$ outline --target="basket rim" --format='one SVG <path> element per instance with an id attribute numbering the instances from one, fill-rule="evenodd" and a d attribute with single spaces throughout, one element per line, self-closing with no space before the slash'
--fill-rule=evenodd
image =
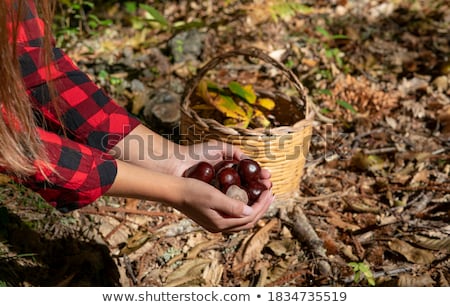
<path id="1" fill-rule="evenodd" d="M 254 137 L 265 136 L 272 136 L 283 135 L 298 132 L 296 131 L 303 130 L 307 126 L 312 125 L 314 114 L 315 113 L 311 112 L 304 118 L 298 121 L 291 125 L 286 125 L 270 128 L 259 128 L 247 129 L 236 127 L 228 127 L 223 125 L 214 119 L 200 117 L 196 112 L 189 108 L 187 109 L 182 108 L 181 111 L 182 114 L 181 121 L 183 121 L 183 115 L 188 117 L 192 119 L 203 128 L 212 132 L 218 132 L 222 134 L 226 134 L 232 136 Z"/>
<path id="2" fill-rule="evenodd" d="M 261 136 L 282 135 L 292 133 L 311 124 L 315 113 L 311 111 L 311 101 L 305 90 L 303 85 L 294 73 L 283 64 L 277 60 L 271 57 L 262 50 L 255 47 L 245 49 L 236 49 L 217 55 L 211 59 L 199 69 L 196 75 L 188 81 L 184 92 L 181 104 L 181 124 L 183 124 L 184 116 L 194 120 L 196 124 L 207 130 L 211 130 L 232 136 Z M 254 57 L 264 61 L 270 64 L 282 72 L 292 84 L 299 94 L 299 98 L 304 104 L 305 109 L 304 114 L 304 118 L 290 125 L 286 125 L 270 128 L 251 128 L 227 127 L 220 123 L 216 120 L 202 117 L 190 107 L 191 97 L 196 88 L 207 72 L 214 68 L 224 60 L 236 56 Z M 299 109 L 304 107 L 297 104 L 296 107 Z"/>

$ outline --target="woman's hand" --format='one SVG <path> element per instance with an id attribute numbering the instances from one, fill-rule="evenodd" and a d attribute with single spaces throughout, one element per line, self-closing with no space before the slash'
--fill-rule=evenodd
<path id="1" fill-rule="evenodd" d="M 265 213 L 274 199 L 271 188 L 270 175 L 267 171 L 263 171 L 260 180 L 268 189 L 262 193 L 260 197 L 251 207 L 239 201 L 232 199 L 214 187 L 199 180 L 188 178 L 183 178 L 186 182 L 186 189 L 184 201 L 179 205 L 174 204 L 173 206 L 200 225 L 211 232 L 233 232 L 253 228 L 257 222 Z"/>
<path id="2" fill-rule="evenodd" d="M 175 162 L 175 166 L 172 170 L 173 175 L 181 176 L 187 169 L 201 161 L 204 161 L 214 165 L 223 160 L 228 159 L 233 159 L 239 160 L 245 157 L 239 147 L 226 143 L 215 140 L 211 140 L 206 142 L 193 145 L 180 147 L 180 157 Z"/>
<path id="3" fill-rule="evenodd" d="M 187 191 L 182 206 L 174 206 L 180 211 L 206 229 L 212 232 L 232 232 L 252 228 L 255 224 L 265 213 L 274 199 L 271 188 L 270 174 L 268 170 L 262 168 L 260 182 L 264 184 L 267 189 L 251 207 L 239 201 L 232 199 L 213 186 L 195 179 L 186 178 L 187 183 L 186 185 Z M 173 172 L 176 176 L 181 176 L 185 170 L 201 161 L 205 161 L 213 165 L 225 159 L 233 159 L 240 160 L 245 157 L 240 149 L 236 146 L 218 141 L 212 140 L 207 142 L 185 147 L 183 151 L 185 159 L 179 159 L 176 167 Z"/>
<path id="4" fill-rule="evenodd" d="M 271 188 L 270 174 L 265 170 L 261 172 L 260 180 L 268 189 L 263 192 L 260 197 L 251 207 L 241 202 L 229 197 L 213 186 L 196 179 L 183 177 L 152 171 L 140 166 L 117 160 L 118 170 L 116 178 L 107 194 L 112 196 L 137 198 L 162 202 L 178 210 L 206 229 L 212 232 L 232 232 L 252 228 L 268 209 L 273 200 L 273 196 Z"/>
<path id="5" fill-rule="evenodd" d="M 182 146 L 169 141 L 158 135 L 144 126 L 140 125 L 110 151 L 118 160 L 118 173 L 115 181 L 108 194 L 111 195 L 159 201 L 175 208 L 209 231 L 214 232 L 232 232 L 252 228 L 255 224 L 266 212 L 273 200 L 269 170 L 262 169 L 260 180 L 267 188 L 260 197 L 251 207 L 227 196 L 216 188 L 199 180 L 181 177 L 185 170 L 201 161 L 205 161 L 213 165 L 223 160 L 233 158 L 240 160 L 245 157 L 239 147 L 215 140 L 189 146 Z"/>

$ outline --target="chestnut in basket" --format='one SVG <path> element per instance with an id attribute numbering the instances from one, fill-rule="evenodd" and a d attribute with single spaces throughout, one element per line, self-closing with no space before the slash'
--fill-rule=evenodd
<path id="1" fill-rule="evenodd" d="M 207 183 L 211 183 L 215 176 L 215 172 L 214 168 L 210 163 L 202 161 L 186 170 L 183 175 L 183 177 L 194 178 L 203 181 Z"/>

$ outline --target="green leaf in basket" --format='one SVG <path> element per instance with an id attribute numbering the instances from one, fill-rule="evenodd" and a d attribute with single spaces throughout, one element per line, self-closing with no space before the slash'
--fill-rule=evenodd
<path id="1" fill-rule="evenodd" d="M 256 105 L 260 106 L 268 110 L 273 110 L 275 106 L 275 102 L 272 99 L 268 98 L 258 98 L 256 102 Z"/>
<path id="2" fill-rule="evenodd" d="M 253 88 L 251 85 L 243 86 L 237 82 L 236 81 L 233 81 L 229 82 L 228 87 L 231 91 L 234 94 L 238 96 L 248 103 L 253 104 L 255 103 L 256 99 L 257 98 Z"/>
<path id="3" fill-rule="evenodd" d="M 357 112 L 353 106 L 347 102 L 343 100 L 338 99 L 336 102 L 341 106 L 355 114 L 357 113 Z"/>
<path id="4" fill-rule="evenodd" d="M 250 105 L 244 104 L 241 106 L 234 101 L 230 96 L 223 94 L 223 92 L 219 86 L 212 82 L 201 80 L 197 87 L 197 94 L 202 98 L 204 102 L 213 107 L 227 117 L 225 125 L 239 127 L 243 128 L 247 128 L 250 122 L 250 119 L 253 115 L 253 109 Z M 205 106 L 202 107 L 204 110 Z"/>
<path id="5" fill-rule="evenodd" d="M 208 81 L 205 81 L 207 86 L 207 89 L 214 92 L 222 93 L 224 92 L 223 88 L 222 88 L 216 83 L 210 80 L 206 80 Z"/>

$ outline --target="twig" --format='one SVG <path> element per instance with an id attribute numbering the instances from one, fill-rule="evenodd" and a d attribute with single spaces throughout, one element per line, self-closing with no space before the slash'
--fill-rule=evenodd
<path id="1" fill-rule="evenodd" d="M 124 226 L 126 222 L 126 219 L 123 219 L 120 223 L 113 228 L 104 238 L 105 241 L 107 241 L 118 231 L 120 227 Z"/>
<path id="2" fill-rule="evenodd" d="M 384 128 L 376 128 L 378 129 L 371 130 L 367 132 L 362 133 L 354 137 L 352 143 L 352 148 L 356 148 L 359 144 L 358 144 L 363 137 L 369 136 L 373 134 L 384 132 Z"/>
<path id="3" fill-rule="evenodd" d="M 123 258 L 126 271 L 131 279 L 132 279 L 134 285 L 137 285 L 138 281 L 133 271 L 131 262 L 127 255 L 123 255 Z"/>
<path id="4" fill-rule="evenodd" d="M 305 197 L 298 197 L 299 200 L 304 201 L 310 202 L 323 200 L 326 199 L 336 197 L 342 197 L 347 195 L 348 194 L 348 190 L 344 191 L 339 191 L 324 195 L 315 196 Z"/>
<path id="5" fill-rule="evenodd" d="M 385 148 L 373 149 L 364 149 L 363 152 L 364 154 L 369 155 L 373 155 L 389 153 L 398 151 L 396 147 L 383 147 Z"/>
<path id="6" fill-rule="evenodd" d="M 413 270 L 412 267 L 400 267 L 402 268 L 398 268 L 386 271 L 381 271 L 373 272 L 373 276 L 375 279 L 384 276 L 395 276 L 403 273 L 410 272 Z M 351 283 L 355 282 L 355 277 L 355 276 L 353 273 L 352 275 L 347 277 L 344 279 L 344 283 Z M 356 281 L 356 282 L 360 282 L 358 281 Z"/>
<path id="7" fill-rule="evenodd" d="M 443 183 L 442 182 L 441 186 L 436 185 L 418 186 L 404 186 L 404 187 L 396 185 L 390 185 L 389 188 L 387 187 L 380 189 L 380 192 L 384 192 L 388 190 L 395 191 L 421 191 L 425 190 L 430 191 L 439 191 L 443 192 L 450 193 L 450 187 L 446 187 L 447 184 Z"/>
<path id="8" fill-rule="evenodd" d="M 300 206 L 295 206 L 290 218 L 286 212 L 280 211 L 280 219 L 288 224 L 292 226 L 294 235 L 296 236 L 298 240 L 305 243 L 315 256 L 319 257 L 319 262 L 318 264 L 320 273 L 327 276 L 331 276 L 331 267 L 328 260 L 325 249 L 323 246 L 323 241 L 320 239 L 308 220 Z"/>
<path id="9" fill-rule="evenodd" d="M 118 208 L 102 206 L 97 209 L 83 208 L 78 211 L 85 214 L 94 214 L 92 215 L 99 214 L 106 212 L 123 213 L 139 215 L 150 216 L 155 217 L 153 216 L 158 216 L 173 217 L 173 218 L 177 217 L 177 215 L 173 213 L 156 211 L 149 211 L 134 209 L 123 208 L 121 207 Z"/>
<path id="10" fill-rule="evenodd" d="M 293 272 L 286 274 L 277 279 L 272 282 L 271 282 L 264 286 L 271 287 L 278 287 L 286 285 L 289 282 L 297 279 L 303 275 L 305 275 L 306 267 L 302 267 L 302 268 L 294 270 Z"/>
<path id="11" fill-rule="evenodd" d="M 316 105 L 311 101 L 310 104 L 315 114 L 318 118 L 320 120 L 325 123 L 335 123 L 336 121 L 336 120 L 329 118 L 323 115 L 322 114 Z"/>

